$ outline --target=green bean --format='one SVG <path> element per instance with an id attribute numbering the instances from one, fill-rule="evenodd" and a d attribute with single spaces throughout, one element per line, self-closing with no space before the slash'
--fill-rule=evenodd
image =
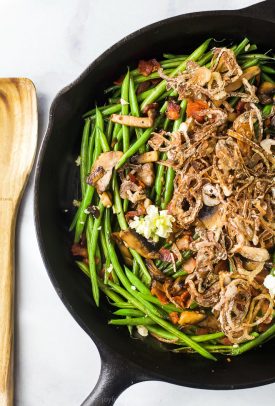
<path id="1" fill-rule="evenodd" d="M 243 353 L 247 351 L 252 349 L 261 344 L 269 338 L 275 334 L 275 325 L 274 323 L 271 327 L 254 339 L 238 346 L 239 347 L 232 347 L 232 355 L 238 355 Z"/>
<path id="2" fill-rule="evenodd" d="M 137 262 L 134 258 L 133 262 L 133 266 L 132 269 L 133 274 L 137 276 L 139 275 L 139 267 Z"/>
<path id="3" fill-rule="evenodd" d="M 170 201 L 171 200 L 174 188 L 173 182 L 174 182 L 175 175 L 175 171 L 172 167 L 168 167 L 166 174 L 166 180 L 164 193 L 164 197 L 162 205 L 162 209 L 165 209 Z M 173 132 L 178 130 L 179 127 L 184 117 L 187 105 L 187 100 L 185 99 L 180 103 L 181 111 L 180 116 L 178 120 L 175 120 L 173 128 Z"/>
<path id="4" fill-rule="evenodd" d="M 148 326 L 148 331 L 153 333 L 157 335 L 162 338 L 169 340 L 177 340 L 177 344 L 183 343 L 179 340 L 178 340 L 176 336 L 157 326 L 150 326 L 149 328 Z M 202 335 L 196 335 L 190 336 L 191 339 L 196 342 L 203 342 L 212 340 L 224 337 L 224 333 L 220 332 L 216 333 L 214 333 Z"/>
<path id="5" fill-rule="evenodd" d="M 136 117 L 139 117 L 140 115 L 139 107 L 136 95 L 135 89 L 134 82 L 132 77 L 130 77 L 129 92 L 129 101 L 131 110 L 131 114 Z M 135 127 L 135 129 L 136 135 L 138 139 L 142 136 L 143 132 L 141 128 L 139 128 Z M 140 148 L 139 152 L 142 153 L 145 151 L 145 145 L 144 145 Z"/>
<path id="6" fill-rule="evenodd" d="M 99 128 L 98 128 L 100 139 L 101 147 L 103 151 L 103 152 L 107 152 L 110 151 L 110 148 L 106 137 L 102 130 Z"/>
<path id="7" fill-rule="evenodd" d="M 108 324 L 113 325 L 134 325 L 132 326 L 139 325 L 146 325 L 155 324 L 155 322 L 151 319 L 148 317 L 128 318 L 128 317 L 125 319 L 111 319 L 108 323 Z"/>
<path id="8" fill-rule="evenodd" d="M 264 118 L 268 117 L 271 114 L 273 106 L 272 104 L 268 104 L 267 106 L 266 104 L 262 110 L 262 114 Z"/>
<path id="9" fill-rule="evenodd" d="M 99 290 L 97 280 L 96 266 L 95 259 L 95 252 L 96 252 L 99 229 L 104 209 L 103 205 L 100 201 L 99 206 L 99 217 L 94 220 L 93 225 L 91 215 L 88 220 L 87 239 L 87 244 L 89 260 L 90 276 L 91 277 L 92 289 L 94 300 L 97 306 L 99 306 Z"/>
<path id="10" fill-rule="evenodd" d="M 144 303 L 142 303 L 134 297 L 129 294 L 126 290 L 115 284 L 109 281 L 109 283 L 115 291 L 123 296 L 140 310 L 147 314 L 149 318 L 150 318 L 157 324 L 158 324 L 166 330 L 174 334 L 178 338 L 193 349 L 204 357 L 208 359 L 216 361 L 216 358 L 201 346 L 197 343 L 193 341 L 193 340 L 168 322 L 157 316 L 147 308 L 145 307 Z"/>
<path id="11" fill-rule="evenodd" d="M 121 100 L 122 98 L 121 111 L 122 115 L 128 115 L 129 111 L 129 84 L 130 76 L 129 69 L 122 83 L 121 92 Z M 123 138 L 123 151 L 125 152 L 128 150 L 129 146 L 129 127 L 124 125 L 122 126 Z"/>
<path id="12" fill-rule="evenodd" d="M 269 66 L 264 65 L 262 66 L 261 67 L 262 71 L 266 73 L 273 74 L 275 74 L 275 69 Z"/>
<path id="13" fill-rule="evenodd" d="M 249 43 L 249 39 L 248 38 L 244 38 L 242 42 L 238 45 L 234 51 L 235 55 L 237 56 L 243 52 L 244 52 L 245 48 Z"/>
<path id="14" fill-rule="evenodd" d="M 275 59 L 274 57 L 271 57 L 265 54 L 242 54 L 240 58 L 239 58 L 240 60 L 255 59 L 263 60 L 274 61 Z"/>
<path id="15" fill-rule="evenodd" d="M 114 311 L 113 314 L 116 315 L 122 316 L 137 317 L 144 316 L 144 313 L 139 310 L 133 309 L 121 309 Z"/>
<path id="16" fill-rule="evenodd" d="M 86 222 L 87 216 L 86 210 L 90 204 L 91 204 L 95 189 L 92 185 L 87 185 L 87 186 L 84 198 L 81 203 L 79 210 L 78 218 L 76 224 L 75 236 L 74 240 L 77 244 L 79 242 Z M 96 135 L 94 152 L 93 157 L 93 162 L 95 161 L 102 151 L 100 137 L 101 135 L 99 130 L 103 131 L 104 125 L 101 113 L 100 115 L 97 109 L 96 112 L 96 122 L 95 124 L 96 128 Z"/>
<path id="17" fill-rule="evenodd" d="M 163 56 L 164 58 L 168 59 L 172 59 L 179 58 L 177 59 L 183 58 L 183 59 L 188 57 L 188 55 L 181 55 L 168 53 L 164 53 Z"/>
<path id="18" fill-rule="evenodd" d="M 96 130 L 95 126 L 93 126 L 90 137 L 89 141 L 88 150 L 88 173 L 90 172 L 93 162 L 93 154 L 95 142 L 95 138 Z"/>
<path id="19" fill-rule="evenodd" d="M 183 310 L 178 308 L 173 304 L 165 304 L 165 305 L 160 302 L 158 298 L 155 297 L 150 294 L 150 295 L 142 293 L 140 293 L 139 296 L 148 302 L 152 303 L 156 305 L 166 312 L 168 313 L 175 312 L 181 313 L 182 311 Z"/>
<path id="20" fill-rule="evenodd" d="M 108 120 L 107 129 L 107 140 L 110 145 L 111 143 L 112 135 L 114 124 L 111 120 Z"/>
<path id="21" fill-rule="evenodd" d="M 181 276 L 185 276 L 188 275 L 188 272 L 183 270 L 180 270 L 176 272 L 171 276 L 175 279 Z"/>
<path id="22" fill-rule="evenodd" d="M 131 303 L 120 301 L 122 302 L 116 302 L 112 303 L 111 302 L 112 306 L 117 307 L 124 309 L 134 309 L 134 307 Z"/>
<path id="23" fill-rule="evenodd" d="M 241 64 L 242 69 L 244 69 L 248 68 L 252 66 L 257 66 L 259 64 L 259 60 L 257 59 L 253 59 L 246 61 L 247 62 Z"/>
<path id="24" fill-rule="evenodd" d="M 116 113 L 120 112 L 121 108 L 121 104 L 113 104 L 115 105 L 104 106 L 104 108 L 99 108 L 97 107 L 101 112 L 103 116 L 108 116 L 114 113 Z M 86 118 L 90 116 L 90 119 L 94 119 L 96 118 L 95 114 L 96 112 L 96 108 L 93 109 L 87 112 L 83 115 L 83 118 Z"/>
<path id="25" fill-rule="evenodd" d="M 114 174 L 113 179 L 114 202 L 114 206 L 120 227 L 122 230 L 126 230 L 128 227 L 124 214 L 120 197 L 119 192 L 116 174 Z M 137 263 L 139 267 L 140 271 L 146 285 L 149 285 L 151 281 L 151 278 L 149 273 L 141 257 L 135 250 L 131 249 L 130 250 L 130 251 L 134 259 Z"/>
<path id="26" fill-rule="evenodd" d="M 270 76 L 263 72 L 261 74 L 262 79 L 267 82 L 269 82 L 273 84 L 275 84 L 275 82 Z"/>
<path id="27" fill-rule="evenodd" d="M 189 60 L 197 61 L 197 60 L 201 58 L 204 53 L 207 49 L 211 40 L 212 39 L 208 39 L 201 45 L 190 55 L 176 68 L 171 72 L 170 76 L 173 77 L 186 69 L 186 65 Z M 153 103 L 165 90 L 166 88 L 166 81 L 164 80 L 158 84 L 152 91 L 150 95 L 144 100 L 141 106 L 141 111 L 143 111 L 146 105 Z"/>
<path id="28" fill-rule="evenodd" d="M 110 299 L 114 302 L 113 305 L 119 305 L 120 307 L 128 305 L 128 303 L 123 301 L 124 300 L 111 289 L 103 283 L 101 279 L 98 276 L 97 281 L 98 285 L 101 291 Z M 90 278 L 90 273 L 88 265 L 82 262 L 78 261 L 76 261 L 76 263 L 82 272 L 89 278 Z"/>
<path id="29" fill-rule="evenodd" d="M 145 82 L 149 80 L 155 79 L 159 79 L 160 77 L 160 76 L 158 72 L 154 72 L 147 76 L 144 76 L 142 75 L 134 77 L 135 84 L 136 83 L 141 83 Z M 163 71 L 164 74 L 168 75 L 173 72 L 174 69 L 172 69 L 171 68 Z M 178 63 L 177 66 L 179 65 Z"/>
<path id="30" fill-rule="evenodd" d="M 80 165 L 80 174 L 81 184 L 82 198 L 84 197 L 87 184 L 86 183 L 86 179 L 88 171 L 88 153 L 87 155 L 88 149 L 89 140 L 90 128 L 90 120 L 86 119 L 85 122 L 82 139 L 81 145 L 81 149 L 80 158 L 81 158 Z"/>
<path id="31" fill-rule="evenodd" d="M 132 284 L 134 286 L 142 293 L 147 294 L 151 294 L 149 289 L 141 282 L 139 278 L 132 273 L 126 266 L 125 269 L 125 273 L 127 277 Z"/>

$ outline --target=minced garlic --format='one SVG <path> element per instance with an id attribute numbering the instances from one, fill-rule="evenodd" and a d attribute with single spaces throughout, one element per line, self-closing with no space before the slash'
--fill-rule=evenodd
<path id="1" fill-rule="evenodd" d="M 157 206 L 151 205 L 147 209 L 147 214 L 143 217 L 139 217 L 135 216 L 133 221 L 130 224 L 130 228 L 135 229 L 137 233 L 142 234 L 145 238 L 153 240 L 155 242 L 159 241 L 159 238 L 167 238 L 172 231 L 172 224 L 175 220 L 173 216 L 168 214 L 168 210 L 163 210 L 159 211 Z"/>

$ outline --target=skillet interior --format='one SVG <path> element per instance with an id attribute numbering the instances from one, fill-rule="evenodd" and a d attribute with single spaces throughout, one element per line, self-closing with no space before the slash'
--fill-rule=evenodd
<path id="1" fill-rule="evenodd" d="M 239 42 L 246 35 L 263 50 L 271 49 L 275 31 L 275 23 L 248 17 L 237 11 L 233 12 L 205 13 L 175 17 L 148 27 L 123 40 L 105 53 L 91 65 L 77 81 L 59 94 L 52 107 L 49 126 L 40 155 L 36 177 L 36 221 L 41 250 L 51 279 L 59 295 L 72 314 L 99 347 L 121 355 L 124 359 L 137 365 L 144 369 L 149 377 L 166 380 L 173 383 L 195 387 L 219 389 L 239 388 L 259 385 L 275 381 L 275 364 L 269 355 L 275 351 L 275 340 L 263 347 L 233 359 L 230 364 L 223 358 L 215 364 L 198 356 L 175 355 L 161 350 L 159 346 L 154 346 L 150 343 L 130 339 L 127 330 L 106 325 L 111 312 L 105 303 L 99 311 L 92 302 L 90 283 L 76 268 L 70 253 L 71 236 L 67 233 L 72 214 L 64 213 L 64 209 L 70 208 L 78 187 L 78 171 L 74 164 L 80 145 L 82 125 L 81 115 L 91 107 L 95 100 L 102 101 L 99 95 L 103 95 L 103 91 L 129 64 L 134 65 L 140 57 L 159 57 L 163 51 L 185 53 L 198 45 L 209 36 L 219 40 L 225 38 Z"/>

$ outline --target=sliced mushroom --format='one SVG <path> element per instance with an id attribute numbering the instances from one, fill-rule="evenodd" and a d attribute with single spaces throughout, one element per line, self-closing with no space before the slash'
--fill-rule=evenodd
<path id="1" fill-rule="evenodd" d="M 128 247 L 135 250 L 142 256 L 145 258 L 150 259 L 154 259 L 159 258 L 159 253 L 157 248 L 158 248 L 157 244 L 153 243 L 149 241 L 144 237 L 136 232 L 136 231 L 128 229 L 128 230 L 121 231 L 115 235 L 116 238 L 120 238 L 125 244 Z"/>
<path id="2" fill-rule="evenodd" d="M 131 266 L 133 265 L 133 258 L 129 250 L 121 240 L 120 235 L 119 237 L 119 232 L 115 232 L 111 234 L 116 243 L 122 255 L 126 265 Z"/>
<path id="3" fill-rule="evenodd" d="M 247 68 L 239 78 L 225 87 L 225 91 L 228 93 L 234 92 L 235 91 L 240 88 L 243 84 L 243 79 L 250 80 L 254 77 L 258 75 L 261 71 L 259 67 L 257 66 L 254 66 Z"/>
<path id="4" fill-rule="evenodd" d="M 92 183 L 96 188 L 98 193 L 100 194 L 106 191 L 109 185 L 111 178 L 113 169 L 124 153 L 120 151 L 108 151 L 110 152 L 105 152 L 99 155 L 95 162 L 93 166 L 90 174 L 88 178 L 88 184 L 90 179 Z M 99 177 L 103 170 L 105 171 L 104 175 Z"/>
<path id="5" fill-rule="evenodd" d="M 103 205 L 108 208 L 112 207 L 112 197 L 110 193 L 111 192 L 102 192 L 104 193 L 100 194 L 100 199 Z"/>
<path id="6" fill-rule="evenodd" d="M 218 205 L 220 202 L 219 192 L 217 188 L 210 183 L 206 183 L 202 188 L 202 198 L 205 205 L 210 207 Z"/>
<path id="7" fill-rule="evenodd" d="M 142 164 L 154 162 L 158 161 L 159 157 L 159 155 L 158 151 L 150 151 L 139 155 L 135 155 L 130 159 L 131 163 L 136 164 Z"/>
<path id="8" fill-rule="evenodd" d="M 197 324 L 206 318 L 206 314 L 195 311 L 191 311 L 185 310 L 187 311 L 183 311 L 180 315 L 179 321 L 179 325 L 192 325 Z"/>
<path id="9" fill-rule="evenodd" d="M 112 122 L 127 126 L 143 128 L 149 128 L 153 126 L 153 124 L 154 120 L 152 115 L 149 116 L 151 117 L 138 117 L 126 115 L 116 114 L 112 114 L 111 119 Z"/>
<path id="10" fill-rule="evenodd" d="M 145 163 L 147 164 L 143 164 L 140 169 L 137 173 L 136 175 L 138 179 L 142 181 L 142 182 L 145 186 L 150 187 L 154 184 L 155 176 L 153 165 L 152 163 Z"/>
<path id="11" fill-rule="evenodd" d="M 270 82 L 263 82 L 260 86 L 258 90 L 258 96 L 261 103 L 266 105 L 267 104 L 271 104 L 274 102 L 275 90 L 275 84 Z"/>
<path id="12" fill-rule="evenodd" d="M 270 256 L 267 250 L 263 248 L 254 247 L 248 246 L 241 246 L 235 251 L 237 252 L 244 257 L 252 261 L 260 262 L 264 262 L 268 260 Z"/>
<path id="13" fill-rule="evenodd" d="M 94 186 L 95 186 L 98 181 L 104 176 L 106 172 L 102 166 L 97 166 L 94 171 L 92 171 L 90 175 L 89 175 L 87 180 L 87 184 Z"/>
<path id="14" fill-rule="evenodd" d="M 215 206 L 211 206 L 213 207 L 207 206 L 203 206 L 200 212 L 199 213 L 199 218 L 202 222 L 205 227 L 209 230 L 212 230 L 217 227 L 221 227 L 222 225 L 222 216 L 221 212 L 220 207 L 219 205 Z"/>
<path id="15" fill-rule="evenodd" d="M 148 268 L 150 274 L 153 279 L 158 281 L 160 282 L 164 282 L 166 278 L 165 274 L 158 269 L 152 260 L 148 259 L 146 260 L 146 264 Z"/>

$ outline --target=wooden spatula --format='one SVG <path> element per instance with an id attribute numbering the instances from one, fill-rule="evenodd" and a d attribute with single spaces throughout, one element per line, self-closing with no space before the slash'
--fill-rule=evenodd
<path id="1" fill-rule="evenodd" d="M 14 237 L 17 212 L 21 197 L 33 164 L 37 140 L 37 107 L 35 87 L 29 79 L 21 78 L 13 78 L 9 79 L 0 79 L 0 406 L 13 406 L 13 327 L 14 319 L 13 315 L 14 289 Z"/>

